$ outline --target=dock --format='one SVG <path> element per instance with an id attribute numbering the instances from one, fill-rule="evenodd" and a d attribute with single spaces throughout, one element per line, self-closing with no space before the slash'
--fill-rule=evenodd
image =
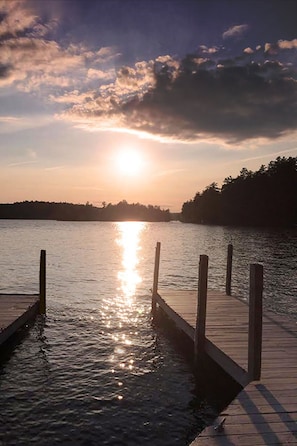
<path id="1" fill-rule="evenodd" d="M 40 254 L 39 290 L 39 293 L 33 294 L 19 294 L 15 293 L 9 294 L 0 294 L 0 347 L 4 345 L 19 330 L 31 321 L 39 314 L 46 314 L 46 253 L 43 249 Z"/>
<path id="2" fill-rule="evenodd" d="M 175 325 L 176 329 L 180 331 L 193 342 L 193 358 L 197 369 L 203 368 L 206 358 L 210 358 L 226 373 L 240 385 L 241 390 L 229 406 L 225 408 L 213 425 L 204 429 L 191 446 L 297 445 L 297 323 L 284 317 L 262 309 L 263 270 L 262 265 L 250 265 L 250 291 L 248 301 L 231 295 L 231 283 L 233 246 L 229 244 L 228 248 L 225 292 L 207 289 L 208 256 L 200 256 L 198 284 L 197 290 L 181 290 L 159 289 L 158 284 L 160 253 L 160 246 L 158 242 L 156 250 L 154 280 L 152 295 L 152 309 L 153 317 L 160 308 Z"/>

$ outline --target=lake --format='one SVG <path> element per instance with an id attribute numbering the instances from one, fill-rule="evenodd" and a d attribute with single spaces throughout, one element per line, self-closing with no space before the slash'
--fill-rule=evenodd
<path id="1" fill-rule="evenodd" d="M 195 386 L 191 368 L 162 332 L 152 327 L 150 315 L 155 246 L 157 241 L 161 241 L 160 287 L 196 288 L 199 254 L 209 254 L 209 286 L 224 290 L 227 247 L 228 243 L 233 243 L 234 252 L 232 293 L 248 298 L 249 263 L 261 262 L 264 266 L 264 306 L 297 321 L 297 229 L 271 229 L 237 228 L 184 224 L 178 222 L 162 223 L 120 222 L 75 222 L 0 220 L 1 258 L 0 293 L 23 293 L 38 292 L 39 256 L 41 248 L 47 250 L 47 316 L 45 322 L 40 317 L 0 368 L 0 444 L 7 445 L 152 445 L 156 446 L 187 445 L 215 413 L 215 408 L 206 401 L 198 398 L 194 392 Z"/>

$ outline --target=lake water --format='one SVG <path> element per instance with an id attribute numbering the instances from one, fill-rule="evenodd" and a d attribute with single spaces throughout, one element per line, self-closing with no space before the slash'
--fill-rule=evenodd
<path id="1" fill-rule="evenodd" d="M 209 286 L 224 290 L 227 245 L 232 242 L 234 246 L 233 292 L 243 297 L 248 295 L 249 263 L 261 262 L 264 266 L 264 306 L 274 311 L 286 314 L 297 322 L 297 230 L 267 230 L 194 225 L 177 223 L 101 222 L 73 222 L 0 220 L 1 260 L 0 293 L 23 293 L 38 292 L 39 254 L 41 249 L 47 250 L 47 316 L 45 322 L 40 318 L 0 368 L 0 445 L 123 445 L 186 446 L 215 413 L 215 409 L 195 395 L 193 376 L 190 367 L 160 331 L 156 332 L 150 323 L 150 289 L 152 284 L 155 243 L 161 241 L 160 287 L 192 288 L 197 286 L 199 254 L 209 254 Z"/>

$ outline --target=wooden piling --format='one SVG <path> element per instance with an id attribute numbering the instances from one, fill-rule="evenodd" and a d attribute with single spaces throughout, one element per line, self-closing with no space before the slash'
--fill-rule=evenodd
<path id="1" fill-rule="evenodd" d="M 196 323 L 194 343 L 194 359 L 197 366 L 199 362 L 202 359 L 204 354 L 205 340 L 206 317 L 207 295 L 208 268 L 208 255 L 200 255 L 199 267 L 198 288 L 198 299 L 197 308 Z"/>
<path id="2" fill-rule="evenodd" d="M 152 295 L 152 314 L 154 318 L 154 315 L 155 317 L 157 304 L 156 303 L 156 297 L 158 290 L 159 269 L 160 259 L 160 253 L 161 243 L 157 242 L 155 251 L 155 255 L 154 274 L 153 284 Z"/>
<path id="3" fill-rule="evenodd" d="M 228 244 L 227 256 L 227 260 L 226 279 L 226 295 L 232 296 L 231 295 L 231 290 L 232 272 L 232 268 L 233 250 L 233 246 L 232 244 Z"/>
<path id="4" fill-rule="evenodd" d="M 250 264 L 250 280 L 249 303 L 249 321 L 248 344 L 248 374 L 251 380 L 260 380 L 261 372 L 262 339 L 262 327 L 263 307 L 262 303 L 263 285 L 263 266 L 259 264 Z"/>
<path id="5" fill-rule="evenodd" d="M 39 285 L 39 294 L 40 298 L 39 311 L 40 314 L 46 314 L 46 252 L 45 250 L 41 250 L 40 255 L 40 264 Z"/>

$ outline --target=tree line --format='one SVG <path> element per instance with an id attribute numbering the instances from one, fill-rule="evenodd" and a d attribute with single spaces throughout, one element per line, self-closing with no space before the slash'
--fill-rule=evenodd
<path id="1" fill-rule="evenodd" d="M 54 220 L 77 221 L 124 221 L 128 220 L 147 221 L 170 221 L 170 213 L 168 209 L 164 210 L 157 206 L 150 205 L 146 206 L 139 203 L 135 203 L 129 204 L 125 199 L 116 204 L 106 203 L 102 202 L 102 207 L 96 207 L 89 203 L 83 204 L 75 204 L 63 202 L 58 203 L 54 202 L 32 201 L 17 202 L 12 204 L 0 204 L 0 219 L 33 219 Z"/>
<path id="2" fill-rule="evenodd" d="M 225 179 L 221 188 L 215 183 L 210 184 L 201 192 L 196 193 L 195 197 L 183 204 L 181 216 L 182 221 L 190 223 L 198 223 L 228 225 L 263 226 L 293 226 L 297 224 L 297 157 L 278 157 L 267 166 L 263 165 L 256 172 L 243 168 L 235 179 L 230 176 Z"/>

